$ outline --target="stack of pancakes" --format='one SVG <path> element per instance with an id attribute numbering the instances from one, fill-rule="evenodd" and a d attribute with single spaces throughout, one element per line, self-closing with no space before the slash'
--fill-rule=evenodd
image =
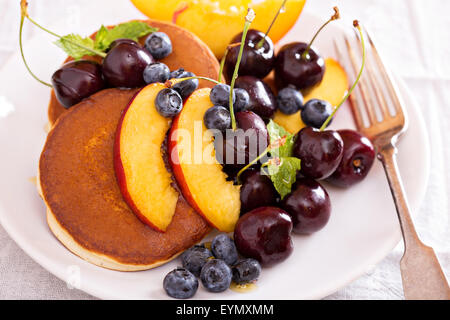
<path id="1" fill-rule="evenodd" d="M 145 270 L 158 266 L 170 260 L 202 239 L 210 230 L 207 222 L 190 207 L 180 194 L 173 219 L 166 232 L 162 233 L 154 230 L 141 222 L 131 210 L 123 199 L 114 173 L 113 149 L 116 130 L 121 114 L 138 90 L 134 89 L 128 90 L 113 88 L 100 91 L 67 110 L 61 106 L 52 91 L 48 112 L 51 128 L 40 159 L 38 185 L 39 191 L 47 206 L 47 219 L 49 227 L 56 237 L 72 252 L 91 263 L 110 269 L 125 271 Z M 190 32 L 172 24 L 155 21 L 146 21 L 152 26 L 167 34 L 171 38 L 173 45 L 173 53 L 161 61 L 172 70 L 183 68 L 198 75 L 217 79 L 219 68 L 218 62 L 208 47 Z M 200 87 L 211 87 L 212 83 L 200 80 Z"/>

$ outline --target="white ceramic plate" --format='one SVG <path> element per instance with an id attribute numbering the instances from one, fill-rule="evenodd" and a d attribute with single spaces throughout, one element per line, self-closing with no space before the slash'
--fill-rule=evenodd
<path id="1" fill-rule="evenodd" d="M 26 71 L 17 53 L 5 64 L 0 72 L 0 188 L 0 222 L 10 235 L 26 253 L 45 268 L 58 277 L 97 297 L 109 299 L 163 299 L 168 298 L 162 288 L 163 276 L 180 263 L 178 259 L 158 268 L 148 271 L 128 273 L 107 270 L 87 263 L 71 253 L 53 236 L 46 224 L 45 207 L 38 195 L 35 187 L 29 180 L 36 175 L 39 156 L 46 137 L 44 130 L 47 120 L 47 105 L 49 97 L 49 90 L 32 79 Z M 366 180 L 349 190 L 340 190 L 326 185 L 331 197 L 333 209 L 330 221 L 324 229 L 311 236 L 293 236 L 295 249 L 291 257 L 284 262 L 271 268 L 264 269 L 256 290 L 243 294 L 229 290 L 220 294 L 210 294 L 201 287 L 194 298 L 205 299 L 299 299 L 320 298 L 332 293 L 370 269 L 391 251 L 400 239 L 399 227 L 393 203 L 382 167 L 378 160 Z M 414 212 L 418 209 L 425 191 L 429 169 L 429 149 L 425 127 L 412 94 L 400 83 L 410 120 L 410 127 L 400 142 L 398 161 L 411 207 Z M 45 79 L 49 79 L 52 71 L 56 69 L 65 56 L 49 44 L 50 38 L 41 36 L 25 44 L 29 61 L 35 72 Z M 305 13 L 282 42 L 309 39 L 322 20 Z M 331 39 L 344 31 L 338 24 L 331 24 L 316 45 L 325 56 L 334 55 Z M 353 128 L 353 123 L 348 106 L 343 106 L 333 124 L 334 128 Z"/>

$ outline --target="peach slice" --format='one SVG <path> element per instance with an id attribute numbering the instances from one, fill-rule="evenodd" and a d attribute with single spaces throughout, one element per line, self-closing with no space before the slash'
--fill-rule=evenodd
<path id="1" fill-rule="evenodd" d="M 164 232 L 172 220 L 178 199 L 178 193 L 171 185 L 172 181 L 171 175 L 166 168 L 161 148 L 170 127 L 170 120 L 161 116 L 156 110 L 154 101 L 159 91 L 166 87 L 162 84 L 156 83 L 144 87 L 131 101 L 129 105 L 124 111 L 117 129 L 114 151 L 114 163 L 117 180 L 124 199 L 141 221 L 155 229 Z"/>
<path id="2" fill-rule="evenodd" d="M 171 21 L 195 34 L 207 44 L 218 58 L 221 58 L 227 46 L 235 35 L 239 34 L 242 30 L 247 9 L 250 7 L 255 11 L 256 17 L 252 24 L 252 28 L 260 31 L 265 32 L 282 4 L 282 0 L 236 0 L 232 1 L 226 0 L 146 0 L 131 0 L 132 3 L 143 13 L 150 18 L 166 21 Z M 306 0 L 290 0 L 285 4 L 285 8 L 280 14 L 274 24 L 270 32 L 270 36 L 274 43 L 281 39 L 291 28 L 295 23 L 302 11 L 305 4 Z"/>
<path id="3" fill-rule="evenodd" d="M 349 87 L 348 78 L 346 72 L 338 62 L 331 58 L 326 58 L 325 63 L 326 67 L 324 77 L 321 83 L 317 86 L 313 88 L 303 96 L 305 102 L 314 98 L 328 101 L 334 106 L 340 103 L 343 98 L 346 94 Z M 283 127 L 291 133 L 296 133 L 305 126 L 300 117 L 300 112 L 290 115 L 286 115 L 279 111 L 277 111 L 274 117 L 274 121 Z"/>
<path id="4" fill-rule="evenodd" d="M 240 187 L 233 185 L 233 181 L 226 181 L 226 175 L 216 159 L 212 133 L 203 125 L 203 117 L 206 110 L 212 106 L 209 96 L 211 89 L 206 88 L 197 90 L 187 99 L 181 112 L 174 120 L 169 136 L 169 161 L 172 167 L 174 175 L 183 194 L 188 203 L 214 227 L 219 230 L 225 232 L 232 232 L 240 214 Z"/>

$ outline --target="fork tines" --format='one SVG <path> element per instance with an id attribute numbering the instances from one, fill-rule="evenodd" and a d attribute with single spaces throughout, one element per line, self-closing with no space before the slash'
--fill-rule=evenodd
<path id="1" fill-rule="evenodd" d="M 406 118 L 402 100 L 398 92 L 398 90 L 389 72 L 383 63 L 371 37 L 365 29 L 365 37 L 369 46 L 366 45 L 366 58 L 365 69 L 358 85 L 356 89 L 350 97 L 350 102 L 356 126 L 363 133 L 373 140 L 386 133 L 392 133 L 393 136 L 404 131 L 406 127 Z M 362 60 L 362 55 L 361 44 L 358 34 L 350 36 L 345 32 L 343 41 L 347 55 L 344 55 L 337 42 L 334 43 L 338 59 L 346 70 L 349 77 L 356 78 L 361 66 Z"/>

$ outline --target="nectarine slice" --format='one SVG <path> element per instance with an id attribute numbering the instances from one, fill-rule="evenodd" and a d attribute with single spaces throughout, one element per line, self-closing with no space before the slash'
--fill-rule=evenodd
<path id="1" fill-rule="evenodd" d="M 169 157 L 173 172 L 183 195 L 190 205 L 214 227 L 220 231 L 229 232 L 233 231 L 240 214 L 240 187 L 233 185 L 233 181 L 226 181 L 226 175 L 215 157 L 215 152 L 212 133 L 204 126 L 203 117 L 207 109 L 213 106 L 209 97 L 210 91 L 209 87 L 195 91 L 186 101 L 180 114 L 174 119 L 169 137 Z"/>
<path id="2" fill-rule="evenodd" d="M 317 99 L 326 100 L 334 106 L 340 103 L 343 98 L 346 94 L 349 87 L 348 78 L 346 72 L 338 62 L 331 58 L 326 58 L 325 63 L 326 67 L 324 77 L 321 83 L 317 86 L 313 88 L 307 93 L 304 96 L 304 103 L 314 98 Z M 291 115 L 287 115 L 277 110 L 274 117 L 274 121 L 285 128 L 285 129 L 291 133 L 295 133 L 302 129 L 306 125 L 301 121 L 300 112 Z"/>
<path id="3" fill-rule="evenodd" d="M 218 58 L 222 56 L 227 46 L 233 37 L 242 31 L 245 16 L 249 7 L 255 11 L 256 16 L 251 28 L 265 32 L 282 4 L 282 0 L 236 0 L 232 1 L 226 0 L 163 0 L 130 0 L 139 10 L 150 18 L 166 21 L 172 21 L 178 25 L 187 29 L 195 34 L 207 44 Z M 291 0 L 286 2 L 285 7 L 280 14 L 272 27 L 270 34 L 271 39 L 275 43 L 283 37 L 291 28 L 296 22 L 304 7 L 306 0 Z"/>
<path id="4" fill-rule="evenodd" d="M 145 223 L 159 231 L 165 231 L 171 221 L 174 214 L 178 198 L 178 193 L 171 185 L 171 175 L 166 169 L 161 148 L 170 127 L 170 120 L 161 116 L 156 110 L 154 101 L 159 91 L 166 87 L 162 84 L 156 83 L 145 87 L 134 97 L 124 112 L 117 128 L 115 148 L 115 170 L 119 186 L 126 202 L 137 216 Z"/>

